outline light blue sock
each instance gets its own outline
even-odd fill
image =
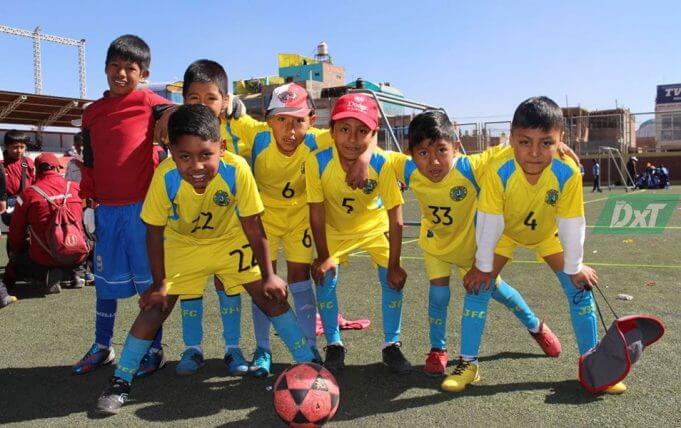
[[[430,283],[429,292],[429,301],[428,310],[430,329],[429,337],[430,337],[431,348],[446,350],[446,327],[448,306],[450,299],[450,290],[449,286],[437,286]]]
[[[182,328],[183,340],[186,347],[200,347],[202,342],[203,334],[203,327],[202,323],[203,317],[203,297],[180,300],[180,302],[182,321]]]
[[[150,347],[150,350],[154,351],[158,351],[162,349],[162,347],[163,327],[160,327],[155,336]]]
[[[403,292],[395,290],[389,287],[387,279],[387,269],[382,267],[378,267],[378,274],[382,292],[382,319],[383,323],[384,339],[386,343],[394,343],[399,341],[400,335],[402,312]]]
[[[314,356],[305,336],[299,326],[298,321],[293,311],[290,309],[282,315],[271,317],[272,324],[282,340],[286,344],[296,363],[309,362],[313,360]]]
[[[257,346],[270,351],[270,329],[271,321],[260,309],[253,301],[252,303],[252,314],[255,337]]]
[[[460,350],[461,356],[467,359],[476,359],[479,353],[479,349],[486,322],[488,310],[489,301],[493,293],[493,285],[487,291],[481,289],[478,295],[471,293],[466,293],[464,298],[461,325],[461,346]]]
[[[117,300],[113,299],[103,299],[97,298],[96,303],[95,340],[95,341],[100,347],[109,348],[112,342],[117,306]]]
[[[506,306],[527,329],[532,331],[536,330],[539,326],[540,321],[529,307],[519,292],[502,279],[500,277],[497,281],[497,286],[492,295],[492,298],[498,302]]]
[[[316,347],[316,315],[317,311],[316,302],[311,279],[299,282],[289,284],[289,288],[293,296],[296,314],[299,324],[311,347]]]
[[[324,330],[325,337],[328,345],[341,343],[340,331],[338,321],[338,302],[336,293],[337,277],[331,272],[327,272],[324,278],[323,284],[316,287],[317,303]]]
[[[140,362],[151,346],[152,340],[145,340],[134,337],[132,334],[128,334],[124,346],[123,350],[115,371],[114,376],[124,379],[128,382],[132,382],[133,377],[138,370]]]
[[[591,291],[577,289],[572,283],[570,276],[561,271],[556,273],[565,294],[568,300],[572,324],[576,338],[580,355],[584,354],[590,349],[596,345],[598,341],[597,321],[595,311],[594,299]]]
[[[217,291],[223,328],[223,336],[226,347],[239,347],[241,329],[241,294],[232,295],[228,295],[222,290]]]

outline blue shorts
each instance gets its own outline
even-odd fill
[[[152,284],[152,279],[146,244],[146,227],[140,217],[142,202],[133,204],[121,206],[112,206],[100,205],[95,209],[96,239],[94,253],[94,272],[97,297],[101,299],[115,299],[126,298],[145,291]]]

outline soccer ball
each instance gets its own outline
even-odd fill
[[[333,418],[339,406],[339,387],[333,375],[326,369],[318,364],[310,363],[302,363],[291,366],[280,375],[274,386],[274,405],[277,413],[283,421],[293,427],[317,427],[322,425]]]

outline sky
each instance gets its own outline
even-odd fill
[[[634,112],[653,112],[657,84],[681,83],[681,1],[597,1],[443,1],[433,0],[403,1],[218,1],[129,1],[103,2],[62,0],[58,1],[0,1],[0,25],[30,30],[39,25],[44,33],[86,40],[87,98],[98,98],[106,88],[104,61],[109,42],[126,32],[141,36],[152,47],[151,82],[180,80],[188,64],[201,57],[216,60],[225,67],[231,80],[277,74],[277,53],[313,55],[318,42],[327,41],[334,63],[345,67],[348,83],[358,77],[377,82],[390,82],[409,98],[446,109],[459,123],[509,119],[518,103],[533,95],[548,95],[561,105],[580,106],[592,110],[626,106]],[[43,94],[77,97],[79,93],[77,48],[42,42]],[[0,90],[33,92],[32,40],[0,33]]]

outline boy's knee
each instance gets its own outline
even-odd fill
[[[281,315],[285,313],[289,310],[289,306],[287,301],[282,302],[278,302],[274,300],[269,299],[265,299],[257,300],[253,300],[263,313],[269,317],[275,317]]]

